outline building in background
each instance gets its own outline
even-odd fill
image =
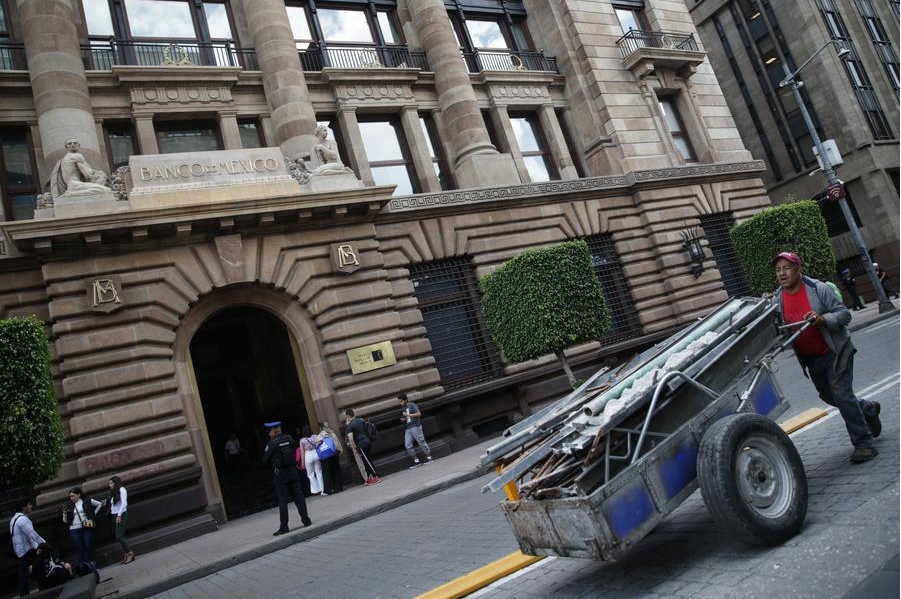
[[[690,0],[686,2],[741,135],[752,155],[765,161],[768,168],[763,178],[774,204],[807,197],[818,199],[827,223],[840,270],[847,265],[865,288],[869,301],[874,297],[846,222],[837,204],[825,201],[826,180],[817,163],[812,141],[790,87],[778,86],[785,77],[783,64],[793,71],[830,40],[852,51],[840,58],[835,47],[826,48],[801,71],[801,93],[821,140],[834,139],[844,163],[835,170],[846,186],[848,203],[871,257],[893,276],[898,277],[899,208],[899,4],[897,0],[801,0],[797,2],[774,2],[767,0]]]
[[[215,528],[215,523],[273,505],[266,474],[248,462],[236,471],[224,463],[224,444],[234,431],[253,457],[263,449],[262,421],[280,419],[288,430],[325,421],[335,427],[348,406],[382,424],[375,450],[381,473],[402,467],[404,454],[395,397],[404,391],[420,405],[433,452],[441,455],[495,433],[567,389],[554,357],[516,366],[505,364],[486,334],[478,309],[478,278],[522,250],[579,238],[587,240],[614,322],[606,337],[570,352],[584,373],[644,347],[747,289],[727,232],[730,226],[770,204],[762,181],[765,165],[746,150],[686,8],[668,1],[436,0],[0,0],[0,244],[0,318],[34,314],[48,323],[58,396],[67,434],[65,463],[57,478],[39,487],[39,505],[53,506],[74,483],[96,493],[113,473],[122,476],[140,508],[129,521],[135,543],[149,548]],[[110,193],[45,194],[69,138],[77,138],[85,161],[114,180]],[[684,240],[692,231],[703,240],[704,255],[692,262]],[[316,135],[318,124],[328,127],[327,156]]]

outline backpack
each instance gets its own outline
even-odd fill
[[[367,419],[362,419],[365,426],[366,435],[373,443],[378,440],[379,432],[377,427],[374,423]]]

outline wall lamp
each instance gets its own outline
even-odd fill
[[[704,251],[701,244],[701,240],[695,228],[683,230],[680,234],[683,240],[683,246],[688,252],[690,260],[694,263],[691,271],[697,279],[703,273],[704,269],[703,263],[705,259]]]

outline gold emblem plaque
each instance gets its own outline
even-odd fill
[[[384,341],[377,343],[350,349],[346,351],[351,368],[353,374],[358,374],[396,364],[396,360],[391,341]]]

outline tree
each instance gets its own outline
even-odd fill
[[[574,345],[599,339],[610,328],[610,315],[584,239],[549,247],[524,251],[480,279],[482,313],[491,337],[508,362],[519,363],[552,353],[558,357],[572,386],[576,388],[576,379],[564,355],[564,350]]]
[[[0,484],[7,488],[23,486],[29,493],[34,485],[44,482],[57,474],[63,459],[63,428],[54,391],[50,363],[49,344],[43,323],[32,317],[0,320]]]
[[[826,281],[834,279],[836,263],[825,221],[817,203],[812,200],[803,200],[766,209],[732,228],[730,233],[753,293],[760,294],[773,291],[777,285],[771,264],[772,257],[782,251],[792,251],[800,256],[804,264],[804,273],[812,277]]]

